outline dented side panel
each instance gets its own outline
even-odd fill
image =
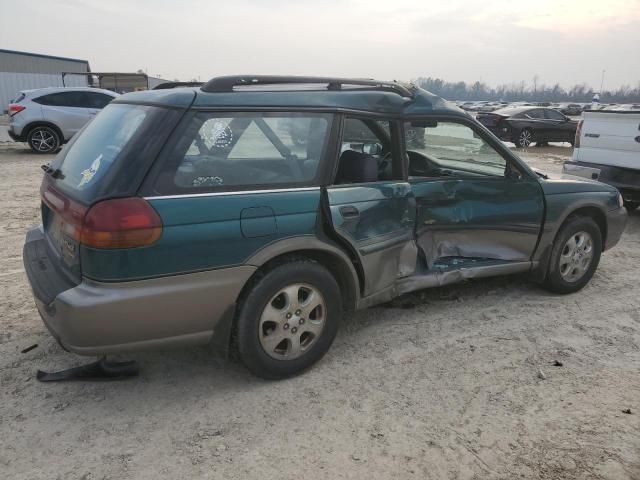
[[[511,180],[503,178],[477,178],[412,180],[412,187],[417,203],[417,215],[416,236],[418,245],[426,257],[429,269],[441,257],[469,257],[521,262],[530,260],[536,248],[544,217],[544,200],[540,184],[534,180]]]
[[[383,290],[393,284],[398,277],[412,274],[416,268],[417,252],[413,235],[416,209],[411,187],[407,182],[397,181],[388,181],[367,184],[336,186],[327,189],[327,194],[332,223],[336,233],[349,244],[361,264],[364,274],[364,296]]]

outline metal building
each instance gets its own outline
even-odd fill
[[[7,106],[20,90],[40,88],[54,86],[62,86],[62,72],[76,72],[81,73],[90,72],[89,62],[84,60],[0,49],[0,112],[6,111]],[[72,75],[65,80],[66,86],[87,86],[87,77],[82,75]]]

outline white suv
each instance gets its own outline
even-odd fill
[[[27,142],[32,150],[37,153],[55,153],[62,144],[68,142],[92,117],[119,95],[111,91],[94,88],[73,88],[51,87],[41,89],[21,91],[17,99],[8,106],[9,122],[9,128],[8,133],[13,140],[21,142]]]

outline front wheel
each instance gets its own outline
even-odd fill
[[[27,141],[31,149],[36,153],[41,154],[54,153],[59,148],[61,141],[60,137],[56,130],[47,126],[37,126],[30,130],[27,137]]]
[[[576,292],[585,286],[591,279],[598,265],[602,250],[602,237],[599,227],[593,219],[586,217],[572,217],[562,227],[553,246],[545,284],[546,288],[554,292],[563,294]]]
[[[312,261],[294,261],[274,268],[259,279],[243,299],[237,319],[237,341],[240,358],[250,371],[261,378],[272,379],[284,378],[300,373],[322,358],[333,342],[342,316],[342,306],[340,290],[334,278],[326,268]]]

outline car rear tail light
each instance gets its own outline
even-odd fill
[[[9,104],[8,108],[8,112],[9,116],[12,116],[24,110],[26,107],[21,105],[15,104]]]
[[[574,142],[574,148],[579,148],[580,146],[580,138],[584,120],[581,119],[578,123],[576,130]]]
[[[108,200],[100,202],[92,206],[84,217],[80,237],[80,242],[88,247],[104,249],[131,248],[151,245],[160,238],[162,231],[162,221],[157,213],[150,204],[143,199],[138,197]]]

